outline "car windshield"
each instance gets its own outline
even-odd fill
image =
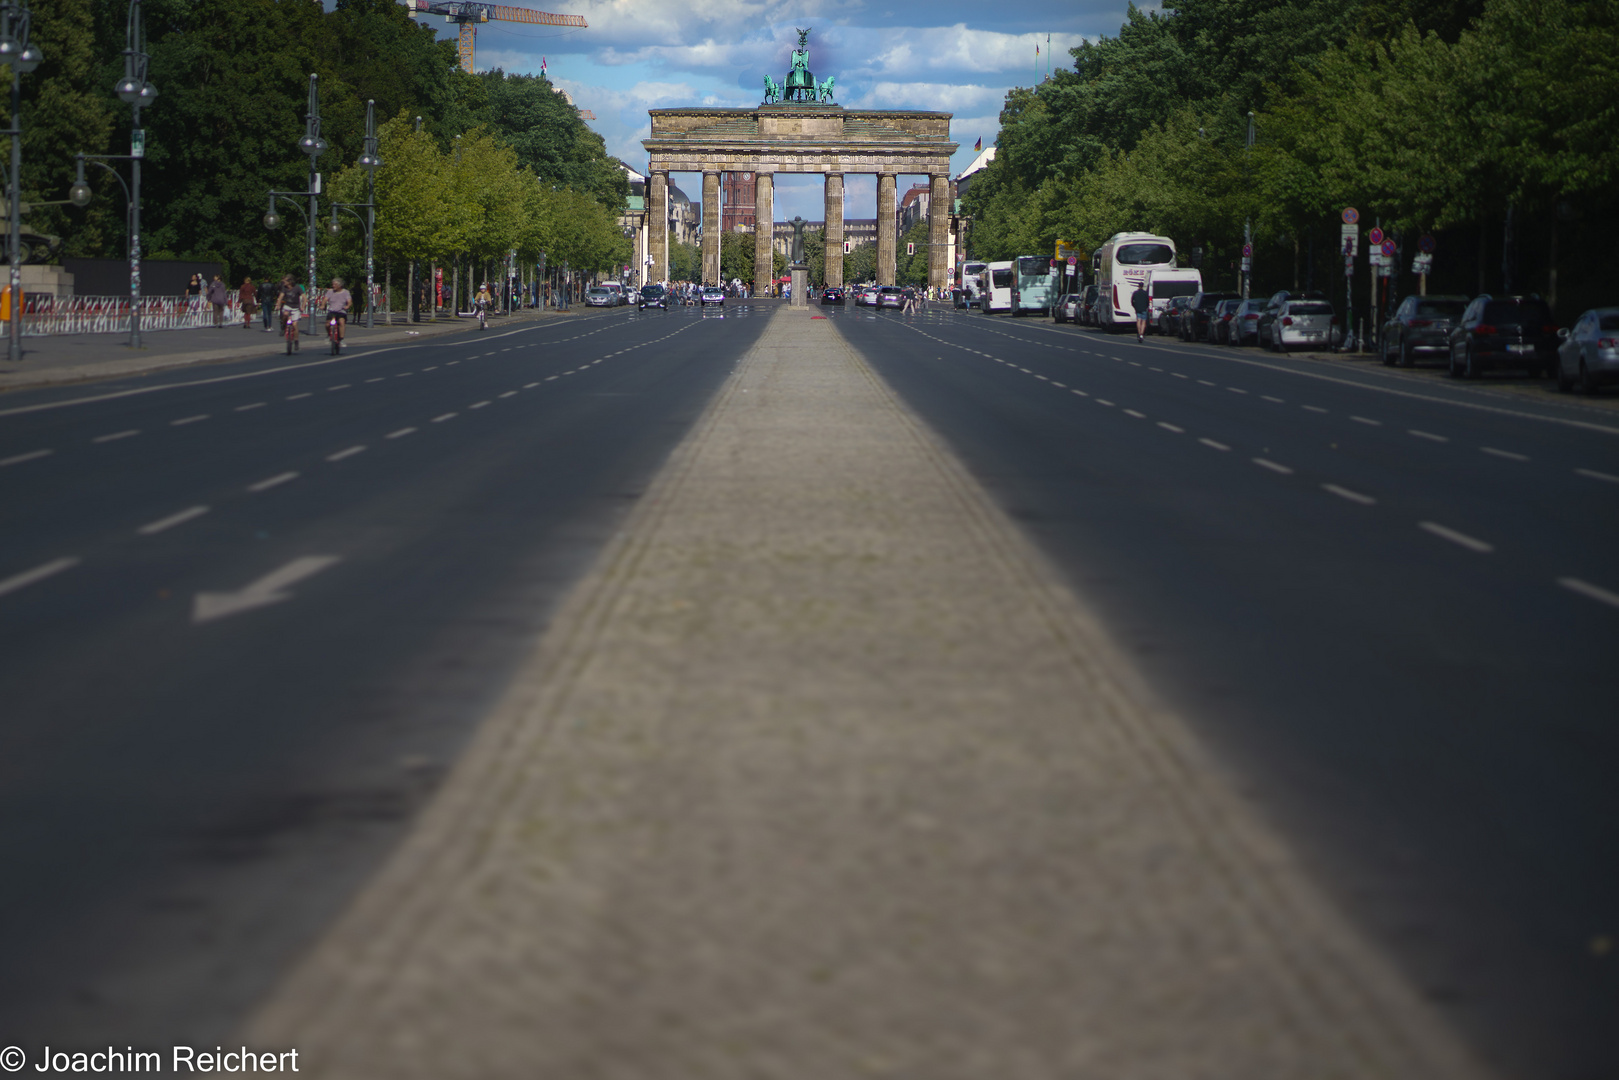
[[[1414,312],[1414,316],[1425,317],[1458,318],[1466,307],[1466,301],[1456,301],[1424,300],[1417,303]]]
[[[1289,304],[1287,310],[1290,315],[1332,315],[1332,308],[1329,303],[1316,301],[1309,302],[1293,302]]]
[[[1614,330],[1619,329],[1619,314],[1606,314],[1601,317],[1600,326],[1600,330]]]
[[[649,285],[642,288],[641,293],[643,297],[652,298],[656,298],[661,297],[664,293],[664,288],[659,285]]]
[[[1139,243],[1122,245],[1116,252],[1115,261],[1123,265],[1159,265],[1173,262],[1174,257],[1172,248],[1165,244]]]
[[[896,295],[901,293],[902,291],[899,287],[893,286],[883,287],[879,291],[884,294]]]
[[[609,295],[609,290],[602,288],[593,288],[588,291],[590,295],[600,296]]]
[[[1203,308],[1217,308],[1219,304],[1235,298],[1225,294],[1213,294],[1205,293],[1200,297],[1199,306]]]
[[[1552,319],[1550,310],[1543,302],[1532,300],[1515,301],[1504,300],[1488,302],[1483,317],[1483,322],[1500,325],[1530,325],[1550,323]]]

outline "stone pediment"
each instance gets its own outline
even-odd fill
[[[835,104],[784,103],[763,105],[750,109],[651,109],[651,137],[642,142],[655,162],[662,157],[686,162],[703,153],[727,158],[728,164],[744,158],[757,158],[764,164],[774,152],[797,156],[807,152],[826,159],[829,168],[838,155],[947,158],[958,146],[948,139],[951,114],[900,110],[847,110]]]

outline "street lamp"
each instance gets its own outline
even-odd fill
[[[1244,247],[1243,257],[1245,268],[1242,273],[1242,298],[1245,300],[1250,298],[1252,266],[1252,232],[1250,215],[1245,218]],[[1249,175],[1250,167],[1249,154],[1255,142],[1254,113],[1251,109],[1247,114],[1248,121],[1244,161],[1245,178]]]
[[[277,197],[308,197],[308,208],[304,215],[306,226],[308,288],[305,305],[310,324],[308,332],[312,334],[316,331],[313,299],[317,285],[316,276],[316,236],[321,176],[318,171],[318,157],[328,149],[328,143],[320,136],[320,120],[317,89],[318,74],[311,73],[309,77],[309,92],[305,134],[297,141],[298,148],[310,157],[310,169],[307,190],[302,192],[270,190],[267,212],[262,220],[266,228],[273,230],[279,227],[282,219],[277,210]]]
[[[342,228],[337,216],[338,210],[342,209],[359,219],[365,230],[366,262],[366,328],[374,328],[374,315],[375,299],[374,280],[375,170],[383,163],[378,152],[378,142],[375,131],[374,112],[374,101],[367,100],[366,131],[363,152],[357,163],[367,171],[367,199],[365,203],[351,204],[333,202],[328,230],[333,237],[340,236]],[[357,212],[363,208],[367,214],[362,218]]]
[[[0,6],[0,60],[12,71],[11,126],[6,132],[10,137],[10,166],[7,181],[9,196],[10,321],[8,339],[8,361],[18,362],[21,358],[22,304],[20,266],[22,254],[20,219],[21,213],[20,193],[21,169],[20,75],[34,71],[43,59],[41,52],[29,43],[31,16],[25,0],[12,0]]]

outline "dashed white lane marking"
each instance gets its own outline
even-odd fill
[[[539,382],[533,382],[524,385],[522,389],[529,389],[537,387],[542,384]]]
[[[311,392],[303,392],[296,394],[287,396],[284,400],[293,401],[313,396]]]
[[[1582,468],[1577,468],[1573,471],[1579,475],[1594,479],[1615,483],[1619,483],[1619,476],[1593,470]]]
[[[1045,381],[1050,381],[1047,376],[1036,374],[1034,377],[1040,380]]]
[[[1199,384],[1211,387],[1215,387],[1217,384],[1211,381],[1199,379],[1200,380],[1196,380]]]
[[[193,519],[209,512],[210,507],[198,505],[189,508],[139,527],[135,531],[140,535],[153,535]]]
[[[458,412],[452,411],[433,418],[429,421],[432,423],[439,423],[444,422],[457,416]]]
[[[1266,395],[1261,395],[1261,399],[1271,403],[1285,404],[1285,400],[1280,398]]]
[[[1558,579],[1558,584],[1569,590],[1619,609],[1619,594],[1610,591],[1576,578],[1564,577]],[[0,591],[4,591],[3,585],[0,585]]]
[[[174,420],[170,422],[170,426],[181,426],[197,422],[203,421],[210,418],[210,414],[200,414],[192,416]]]
[[[326,459],[329,462],[337,462],[353,456],[363,452],[368,448],[364,445],[352,446],[329,455]]]
[[[1146,419],[1146,414],[1140,412],[1132,409],[1124,409],[1123,411],[1128,415],[1133,416],[1131,417]]]
[[[1149,367],[1149,370],[1154,372],[1161,373],[1163,372],[1163,369],[1155,367]]]
[[[248,486],[246,490],[253,493],[258,493],[291,481],[298,477],[299,473],[295,471],[288,471],[262,480]]]
[[[350,388],[352,384],[338,384],[327,388],[328,393],[344,389]]]
[[[1526,455],[1490,447],[1479,447],[1480,451],[1486,454],[1510,460],[1519,461],[1528,461],[1531,459]]]
[[[460,361],[448,361],[444,366],[454,366],[460,363]]]
[[[1068,388],[1066,384],[1052,380],[1051,379],[1051,384],[1055,387],[1066,389]]]
[[[248,404],[235,407],[234,411],[241,412],[248,411],[264,407],[268,404],[262,401]]]
[[[1361,423],[1370,426],[1382,426],[1382,422],[1374,419],[1351,415],[1350,419],[1355,422]]]
[[[1090,396],[1087,392],[1079,389],[1072,389],[1071,392],[1076,395],[1086,397]]]
[[[1098,404],[1109,407],[1114,407],[1115,403],[1108,400],[1097,398],[1096,400]]]
[[[438,365],[434,365],[420,369],[422,373],[430,372],[437,369]]]
[[[81,560],[76,557],[62,557],[0,581],[0,596],[16,591],[78,564]]]
[[[1441,443],[1445,443],[1449,441],[1448,437],[1428,432],[1415,429],[1408,429],[1408,434],[1420,438]]]
[[[1329,410],[1325,408],[1307,405],[1301,406],[1304,410],[1319,413],[1327,413]]]
[[[1493,545],[1468,535],[1435,523],[1426,521],[1419,523],[1419,527],[1428,532],[1479,553],[1488,553],[1494,550]]]
[[[554,381],[560,377],[556,375],[546,377],[543,381]]]
[[[487,400],[483,400],[472,404],[466,407],[470,410],[483,408],[491,404],[491,401]]]
[[[411,377],[415,373],[411,372],[399,372],[401,373],[396,373],[395,378]]]
[[[1230,392],[1247,395],[1249,391],[1234,387],[1225,387]]]
[[[512,390],[514,391],[507,391],[496,396],[502,399],[517,395],[518,391]]]
[[[1161,421],[1159,421],[1158,426],[1175,433],[1184,433],[1184,429],[1173,424]]]
[[[1209,438],[1201,437],[1199,442],[1217,450],[1226,451],[1230,450],[1229,446]]]
[[[1188,379],[1190,377],[1181,373],[1175,373],[1171,372],[1172,376],[1178,378],[1184,379]]]
[[[140,429],[130,429],[95,437],[90,442],[97,444],[110,442],[140,435]]]
[[[45,448],[11,456],[0,460],[0,467],[18,464],[48,456],[54,453],[53,449]]]
[[[1284,475],[1289,475],[1293,473],[1293,469],[1284,465],[1259,457],[1255,457],[1250,460],[1257,465]]]
[[[1363,505],[1375,505],[1377,499],[1334,484],[1327,483],[1322,485],[1323,489],[1346,500]]]
[[[394,439],[410,435],[418,430],[416,427],[406,427],[390,433],[384,436],[387,439]]]

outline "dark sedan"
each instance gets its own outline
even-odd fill
[[[840,287],[827,287],[822,292],[820,301],[821,305],[833,305],[844,306],[846,302],[844,289]]]
[[[1450,331],[1454,322],[1461,317],[1468,304],[1466,296],[1407,296],[1383,327],[1380,349],[1383,365],[1411,367],[1419,356],[1440,357],[1448,355]]]
[[[1557,360],[1558,330],[1549,307],[1539,296],[1494,297],[1487,294],[1475,298],[1467,307],[1449,335],[1448,372],[1454,377],[1477,378],[1488,370],[1504,367],[1523,368],[1531,375],[1552,374]]]
[[[1238,307],[1245,303],[1237,295],[1218,302],[1209,317],[1207,324],[1207,341],[1212,344],[1231,344],[1231,326]]]
[[[1619,382],[1619,308],[1591,309],[1581,315],[1571,330],[1559,332],[1562,341],[1558,353],[1556,376],[1558,388],[1566,391],[1576,384],[1583,393],[1595,396],[1601,385]]]
[[[1228,300],[1240,300],[1240,295],[1235,293],[1203,291],[1193,297],[1190,305],[1182,317],[1180,323],[1180,337],[1186,341],[1215,341],[1210,335],[1210,320],[1221,301]]]
[[[639,297],[638,310],[643,310],[649,307],[654,307],[664,310],[668,309],[668,294],[664,286],[656,284],[648,284],[641,288]]]

